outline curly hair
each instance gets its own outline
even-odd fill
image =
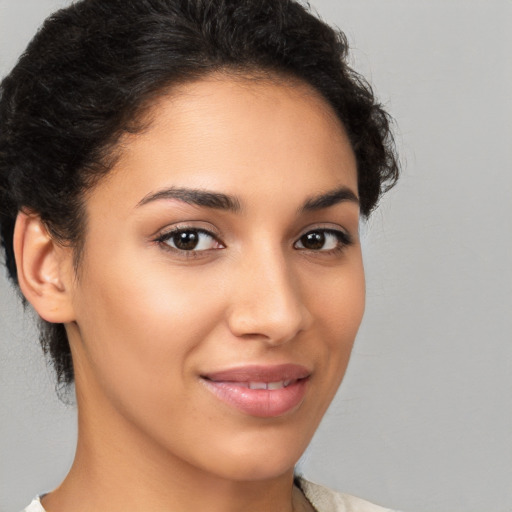
[[[347,65],[348,43],[343,33],[330,27],[295,0],[81,0],[49,17],[31,42],[12,71],[0,84],[0,225],[6,265],[12,282],[18,287],[13,247],[13,232],[18,211],[25,210],[37,212],[57,242],[72,246],[77,264],[83,247],[85,226],[83,193],[111,169],[115,159],[116,143],[124,133],[140,131],[142,114],[150,102],[177,84],[197,80],[217,70],[252,75],[259,72],[289,77],[307,83],[322,95],[344,125],[356,157],[361,212],[366,218],[376,206],[382,193],[394,184],[398,176],[398,165],[388,115],[377,101],[368,83]],[[69,384],[74,380],[72,360],[64,326],[40,321],[40,339],[43,349],[50,357],[60,383]]]

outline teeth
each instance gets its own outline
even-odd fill
[[[293,379],[289,379],[285,380],[273,382],[259,382],[255,381],[249,382],[245,381],[232,381],[231,384],[241,387],[256,390],[278,390],[287,387],[297,381]],[[223,382],[221,381],[211,381],[214,382]],[[225,382],[230,382],[229,380]]]
[[[248,382],[248,388],[257,390],[259,389],[276,390],[281,389],[290,385],[293,380],[284,380],[286,381],[268,382],[270,383],[260,382]]]
[[[249,388],[252,389],[267,389],[267,384],[263,382],[249,382]]]

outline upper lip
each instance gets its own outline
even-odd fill
[[[262,382],[266,383],[283,381],[288,380],[296,380],[309,377],[312,372],[302,365],[287,363],[289,364],[271,365],[251,365],[243,366],[202,374],[201,376],[210,380],[220,382]]]

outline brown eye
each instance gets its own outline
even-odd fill
[[[177,229],[162,235],[157,241],[168,246],[173,249],[180,251],[192,251],[196,252],[223,248],[223,246],[210,232],[200,229]]]
[[[191,231],[183,231],[177,233],[173,235],[172,240],[176,248],[182,250],[191,250],[195,249],[199,241],[199,237],[197,232]]]
[[[319,229],[308,232],[299,238],[295,245],[295,248],[310,251],[330,251],[338,249],[342,249],[352,243],[350,236],[346,232],[330,229]]]
[[[318,231],[314,231],[306,234],[299,239],[301,243],[303,248],[311,250],[319,250],[323,248],[325,243],[326,237],[324,233]]]

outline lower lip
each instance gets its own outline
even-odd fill
[[[231,406],[236,408],[245,413],[252,416],[264,418],[268,418],[280,416],[298,407],[303,400],[306,390],[308,379],[306,378],[297,381],[286,387],[274,390],[260,389],[251,389],[237,385],[233,382],[213,381],[206,379],[202,379],[208,389],[213,393],[221,400]]]

